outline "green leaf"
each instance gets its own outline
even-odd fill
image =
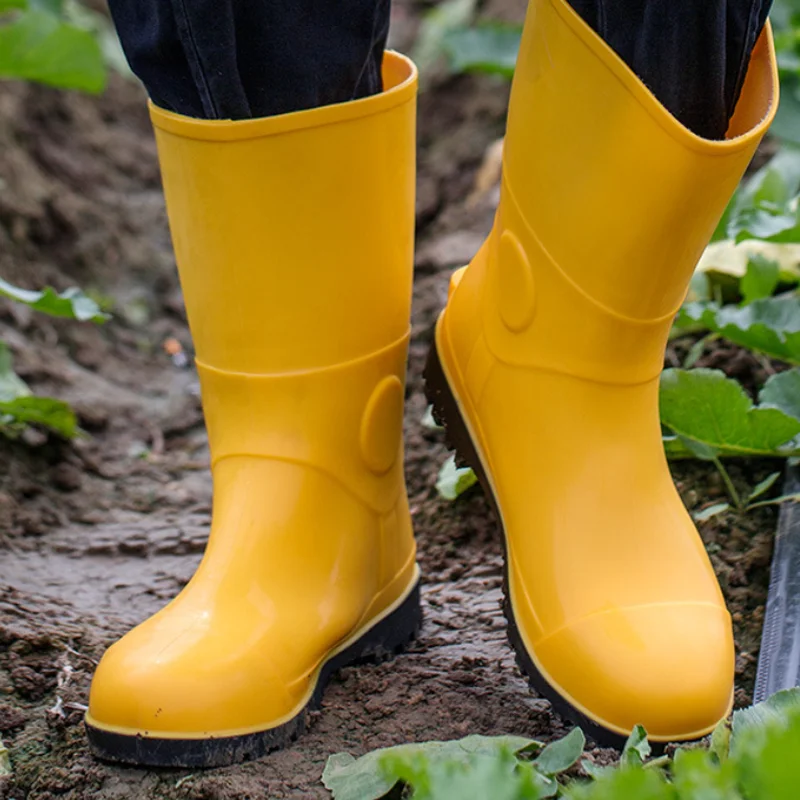
[[[0,431],[5,427],[16,425],[38,424],[68,439],[74,438],[77,434],[77,421],[74,413],[67,403],[52,398],[28,396],[5,402],[0,402]]]
[[[455,456],[450,456],[440,470],[436,485],[437,490],[442,498],[449,500],[454,500],[473,486],[477,482],[477,478],[471,469],[457,467],[455,463]]]
[[[431,761],[420,752],[408,759],[392,755],[384,756],[383,765],[389,780],[397,780],[413,789],[413,797],[417,800],[519,800],[537,800],[541,798],[554,797],[558,791],[558,782],[539,774],[531,764],[518,762],[510,750],[504,749],[494,755],[473,755],[466,762],[454,761]],[[400,793],[393,793],[394,798]]]
[[[770,134],[784,142],[794,145],[800,145],[800,98],[797,94],[797,89],[800,82],[796,77],[792,80],[782,84],[781,99],[773,123],[770,129]]]
[[[0,14],[11,10],[24,10],[27,6],[27,0],[0,0]]]
[[[782,495],[769,499],[751,503],[748,506],[748,510],[773,505],[780,505],[786,502],[800,502],[800,493],[791,493]]]
[[[0,279],[0,296],[4,296],[27,305],[36,310],[52,316],[70,318],[82,321],[102,322],[108,319],[109,315],[102,312],[96,302],[76,288],[70,288],[59,294],[54,289],[47,287],[41,291],[34,291],[22,289]]]
[[[478,0],[445,0],[435,6],[424,15],[411,55],[413,60],[418,67],[421,78],[425,77],[445,51],[444,40],[447,34],[452,31],[463,28],[471,19]]]
[[[752,501],[764,494],[771,488],[780,477],[781,473],[779,471],[771,474],[756,485],[748,497],[748,501]]]
[[[582,754],[585,746],[585,736],[580,728],[575,728],[564,737],[547,745],[533,763],[537,770],[545,775],[551,776],[559,774],[567,770],[576,763]]]
[[[12,359],[10,351],[5,343],[0,342],[0,401],[5,402],[10,402],[20,397],[27,396],[31,394],[30,390],[25,382],[17,376],[13,369]]]
[[[8,25],[0,26],[0,77],[33,81],[61,88],[76,89],[93,93],[100,93],[105,87],[105,69],[99,45],[91,34],[61,21],[50,13],[38,10],[29,10]]]
[[[678,316],[680,325],[699,323],[709,330],[716,332],[732,342],[777,359],[800,365],[800,299],[794,292],[778,296],[756,300],[743,307],[719,306],[714,303],[690,303],[683,307]]]
[[[617,767],[614,765],[598,765],[587,759],[583,759],[581,763],[582,768],[589,777],[596,780],[606,776],[610,773],[616,771]]]
[[[734,737],[729,764],[734,768],[741,797],[750,800],[794,800],[800,780],[800,710],[795,706],[759,725],[742,729],[740,719],[738,732],[734,721]]]
[[[448,56],[451,70],[456,73],[465,72],[481,72],[500,75],[509,79],[513,76],[521,38],[521,26],[492,23],[484,23],[474,27],[458,29],[447,33],[444,39],[444,49]]]
[[[795,213],[762,205],[757,207],[743,211],[729,224],[728,232],[737,243],[750,239],[756,239],[777,242],[800,242],[800,221]]]
[[[64,0],[29,0],[28,6],[31,10],[43,12],[58,17],[63,13],[64,7]]]
[[[710,752],[719,763],[726,761],[729,755],[731,734],[731,727],[730,722],[726,719],[722,719],[717,725],[712,733],[709,748]]]
[[[621,756],[620,762],[622,766],[641,766],[651,753],[651,747],[648,741],[645,728],[641,725],[636,725],[626,741]]]
[[[800,688],[778,691],[763,702],[745,709],[734,711],[730,747],[733,755],[740,746],[743,734],[748,730],[766,727],[773,723],[782,723],[791,711],[800,711]]]
[[[759,393],[759,402],[761,406],[776,408],[793,417],[800,419],[800,369],[792,369],[770,376]]]
[[[677,800],[677,796],[664,780],[659,772],[640,769],[627,769],[625,770],[616,770],[605,775],[593,783],[585,785],[571,784],[563,795],[570,800]],[[736,800],[733,798],[724,798],[724,800]],[[686,800],[696,800],[687,796]]]
[[[712,505],[692,514],[693,519],[697,522],[701,522],[706,521],[721,513],[728,511],[731,507],[730,503],[725,502],[721,503],[717,503]]]
[[[669,368],[662,374],[660,396],[661,422],[684,439],[727,455],[781,455],[780,448],[800,434],[800,421],[775,408],[756,408],[741,386],[717,370],[699,369],[688,371]]]
[[[408,744],[376,750],[356,759],[347,753],[335,754],[328,759],[322,778],[323,783],[332,793],[335,800],[375,800],[382,797],[394,786],[398,779],[390,769],[387,773],[382,764],[387,757],[391,760],[391,764],[410,763],[418,756],[424,757],[426,766],[435,763],[466,763],[475,757],[484,756],[496,757],[503,751],[516,752],[532,744],[534,740],[513,736],[488,737],[473,735],[460,740],[445,742],[430,742],[419,744]]]
[[[748,260],[746,272],[740,282],[740,290],[742,294],[744,304],[748,304],[758,299],[769,297],[773,294],[779,282],[780,274],[780,267],[777,262],[759,255],[755,255]]]
[[[737,782],[732,770],[726,767],[720,768],[719,762],[709,758],[707,750],[697,750],[681,749],[676,752],[672,770],[673,783],[676,789],[677,797],[695,800],[738,800],[741,796],[737,789]]]

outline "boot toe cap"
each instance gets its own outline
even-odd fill
[[[694,739],[708,733],[730,710],[733,689],[734,653],[730,616],[724,608],[710,603],[667,603],[601,611],[573,622],[541,640],[534,651],[548,678],[562,696],[603,727],[625,734],[641,723],[652,738],[660,740]]]
[[[102,728],[145,736],[194,737],[235,735],[275,726],[291,718],[298,705],[302,706],[305,686],[295,685],[292,689],[271,670],[263,657],[258,659],[234,648],[227,652],[203,647],[203,637],[192,637],[190,632],[169,642],[158,641],[147,637],[146,623],[124,637],[105,653],[96,671],[91,688],[88,717],[89,723]]]

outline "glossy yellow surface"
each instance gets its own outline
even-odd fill
[[[410,310],[414,216],[416,72],[409,60],[388,52],[384,60],[384,93],[371,98],[273,118],[233,122],[192,120],[152,107],[170,223],[197,359],[210,444],[214,489],[212,526],[207,550],[196,574],[175,600],[107,650],[93,680],[87,721],[96,728],[146,736],[188,738],[241,734],[271,728],[295,716],[308,701],[323,663],[402,602],[416,583],[415,549],[403,477],[402,412]]]
[[[510,596],[525,646],[544,678],[572,705],[609,730],[623,734],[641,722],[655,740],[693,738],[708,731],[731,708],[734,656],[730,617],[699,536],[674,487],[663,452],[658,413],[658,380],[670,324],[684,297],[693,268],[773,116],[777,102],[776,67],[769,28],[758,42],[727,140],[705,141],[681,126],[563,0],[531,0],[511,96],[500,205],[492,233],[472,263],[453,277],[450,299],[436,329],[438,353],[498,500],[508,544]]]

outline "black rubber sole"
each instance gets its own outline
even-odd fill
[[[444,427],[448,447],[455,451],[457,464],[472,468],[494,512],[500,529],[504,556],[503,593],[503,608],[508,627],[507,632],[520,669],[536,692],[548,700],[559,715],[581,727],[586,736],[599,745],[621,750],[627,738],[603,727],[569,703],[540,673],[526,649],[515,620],[508,584],[508,560],[505,534],[498,505],[477,451],[452,391],[445,376],[434,339],[430,349],[424,373],[426,396],[432,407],[433,417],[438,424]]]
[[[262,757],[273,751],[289,746],[305,731],[308,713],[321,708],[324,691],[332,675],[342,667],[370,663],[381,663],[399,654],[418,634],[422,624],[419,581],[413,590],[398,608],[368,631],[358,640],[323,665],[314,693],[305,707],[292,719],[280,726],[257,732],[239,736],[192,739],[157,738],[108,732],[85,723],[90,749],[101,760],[141,766],[175,768],[204,768],[225,766]]]

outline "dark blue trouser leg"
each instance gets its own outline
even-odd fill
[[[740,93],[751,52],[768,16],[773,0],[569,0],[573,7],[621,57],[671,112],[685,125],[699,135],[713,139],[723,138]]]
[[[157,105],[189,116],[217,119],[237,119],[275,115],[363,97],[381,91],[380,65],[388,31],[390,0],[174,0],[110,0],[110,9],[129,63]]]
[[[131,66],[144,83],[153,101],[162,107],[195,117],[239,119],[285,113],[365,96],[381,90],[380,65],[388,29],[390,0],[128,0],[110,0],[112,15]],[[573,6],[643,80],[666,107],[689,128],[706,138],[722,138],[739,95],[751,50],[765,22],[772,0],[570,0]]]

